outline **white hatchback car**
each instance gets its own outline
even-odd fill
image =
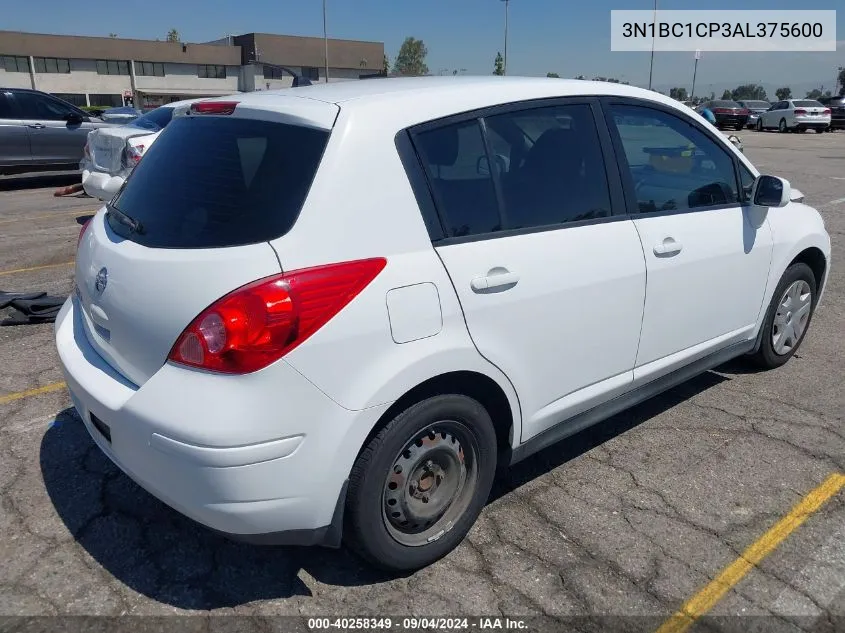
[[[831,110],[818,101],[810,99],[796,100],[792,99],[780,101],[772,105],[770,109],[759,114],[756,124],[756,131],[762,131],[769,129],[777,129],[781,132],[805,132],[810,129],[820,132],[828,131],[831,124]]]
[[[749,160],[695,112],[657,93],[618,84],[525,78],[406,78],[340,83],[203,101],[169,124],[117,196],[81,230],[76,263],[76,287],[55,323],[57,347],[72,399],[94,441],[125,473],[166,504],[216,531],[253,542],[340,546],[342,536],[371,561],[389,569],[415,569],[435,561],[460,544],[487,501],[495,471],[731,358],[747,354],[768,369],[786,362],[802,342],[830,271],[830,240],[818,211],[790,198],[789,182],[758,173]]]

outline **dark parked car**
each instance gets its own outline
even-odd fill
[[[749,117],[745,127],[752,128],[756,127],[758,118],[761,113],[769,110],[772,105],[770,102],[763,100],[743,100],[736,102],[741,106],[749,110]]]
[[[818,98],[818,101],[831,110],[831,119],[830,130],[841,129],[845,129],[845,95],[841,96],[835,96]]]
[[[89,132],[96,128],[110,125],[73,105],[49,94],[35,90],[0,87],[0,174],[58,170],[78,170]]]
[[[739,103],[728,100],[713,100],[700,105],[699,111],[704,108],[708,108],[714,115],[716,120],[716,127],[721,129],[727,127],[732,127],[737,130],[743,129],[746,125],[749,119],[750,111]]]

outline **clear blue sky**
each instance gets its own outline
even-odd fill
[[[163,40],[170,28],[177,28],[185,42],[199,42],[250,31],[322,36],[322,0],[251,0],[219,3],[220,9],[198,0],[146,0],[136,3],[82,3],[63,0],[39,0],[35,3],[5,1],[3,5],[0,29],[34,32],[107,36],[111,31],[122,37]],[[429,50],[428,65],[433,74],[442,69],[466,69],[469,74],[490,74],[496,52],[503,48],[504,3],[499,0],[328,0],[328,29],[330,37],[383,41],[392,60],[406,35],[423,39]],[[639,85],[648,84],[649,53],[610,52],[610,9],[652,9],[651,0],[510,0],[509,74],[543,75],[550,70],[564,76],[614,76]],[[837,53],[706,53],[699,66],[696,92],[722,89],[740,83],[761,81],[766,87],[778,85],[833,87],[836,66],[845,66],[845,4],[840,0],[815,0],[811,6],[799,6],[792,0],[748,0],[738,5],[736,0],[716,0],[709,5],[689,0],[660,0],[660,9],[840,9],[837,39],[841,41]],[[659,89],[674,85],[690,86],[694,56],[690,53],[656,54],[654,84]]]

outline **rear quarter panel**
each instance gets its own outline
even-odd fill
[[[361,410],[393,402],[427,379],[455,371],[474,371],[492,378],[507,394],[516,428],[513,437],[520,438],[518,401],[513,388],[502,372],[481,357],[471,340],[455,290],[433,246],[395,145],[396,128],[384,124],[376,110],[356,109],[354,117],[342,109],[307,200],[293,229],[286,235],[271,242],[285,271],[328,263],[383,256],[389,262],[383,271],[359,296],[313,336],[286,356],[286,360],[332,399],[347,409]],[[387,296],[391,290],[421,283],[436,285],[443,325],[438,334],[403,343],[395,343],[391,330]]]

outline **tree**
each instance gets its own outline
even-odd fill
[[[504,61],[501,52],[498,52],[495,58],[494,63],[494,69],[493,74],[499,76],[504,76]]]
[[[732,94],[730,90],[726,89],[723,93],[722,97],[720,98],[723,100],[732,100]]]
[[[818,89],[814,89],[811,91],[807,92],[805,99],[812,99],[814,100],[819,98],[823,96],[822,90]]]
[[[171,42],[176,42],[180,41],[180,35],[176,28],[172,28],[168,33],[166,41]]]
[[[780,101],[787,100],[792,97],[791,88],[787,87],[781,87],[776,90],[776,98]]]
[[[401,75],[408,76],[417,76],[426,75],[430,72],[425,62],[428,51],[423,41],[408,36],[403,43],[397,56],[394,63],[394,72]]]
[[[687,93],[686,88],[682,87],[675,87],[670,89],[670,93],[669,94],[670,98],[674,99],[678,101],[687,101]]]
[[[839,93],[840,96],[845,96],[845,67],[839,67],[838,82],[840,86]]]
[[[552,72],[548,72],[546,76],[548,78],[560,78],[559,74],[557,73]]]
[[[387,55],[388,54],[384,54],[383,61],[383,72],[385,75],[389,74],[390,70],[390,66],[389,59]]]
[[[738,87],[731,92],[732,99],[735,101],[750,100],[760,100],[767,101],[767,95],[763,86],[754,84],[745,84]]]
[[[711,91],[709,100],[711,101],[715,100],[715,92]]]

